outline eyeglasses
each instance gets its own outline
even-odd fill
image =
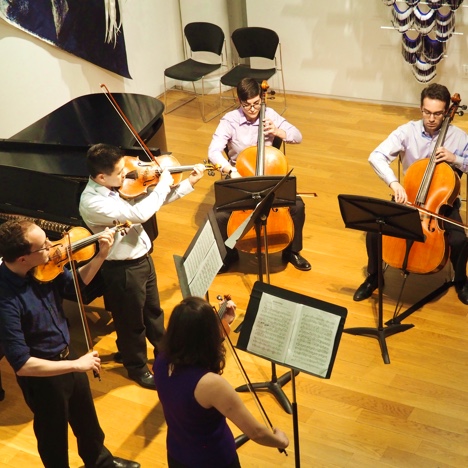
[[[50,240],[47,237],[46,239],[43,245],[45,245],[41,248],[30,252],[29,253],[28,255],[39,252],[45,250],[49,250],[51,247],[51,245],[47,245],[46,247],[46,244],[50,244]]]
[[[255,109],[260,108],[261,104],[261,100],[258,100],[253,103],[242,103],[241,101],[241,106],[245,109],[249,109],[253,108]]]
[[[439,118],[445,115],[445,111],[431,112],[425,109],[422,109],[423,116],[424,115],[428,117],[433,116],[436,118]]]

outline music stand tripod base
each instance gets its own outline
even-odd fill
[[[349,328],[342,330],[346,333],[354,335],[359,335],[376,338],[378,340],[381,350],[382,357],[385,364],[389,364],[390,362],[389,355],[385,339],[388,336],[394,335],[394,334],[405,331],[413,327],[413,324],[399,324],[395,325],[390,325],[387,327],[378,328],[364,327],[359,327]]]
[[[282,407],[288,414],[292,414],[293,412],[291,404],[289,400],[284,393],[282,386],[288,383],[291,379],[291,374],[292,373],[288,372],[278,378],[274,375],[272,376],[272,380],[264,382],[251,384],[252,388],[256,390],[265,391],[270,392],[278,401]],[[245,392],[249,391],[249,385],[243,385],[234,389],[238,392]],[[300,372],[294,369],[294,374],[297,376]]]
[[[338,195],[341,213],[346,227],[362,231],[378,233],[378,324],[377,328],[359,327],[342,330],[349,334],[366,336],[376,338],[379,342],[384,363],[389,365],[390,361],[385,338],[413,327],[411,324],[397,324],[384,327],[383,322],[383,279],[382,256],[382,236],[386,235],[416,241],[423,242],[424,238],[418,210],[408,206],[375,198],[352,195]]]

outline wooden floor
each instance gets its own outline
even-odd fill
[[[370,337],[343,334],[331,378],[326,380],[302,373],[296,378],[301,463],[305,467],[468,467],[468,307],[461,304],[452,288],[404,320],[415,327],[386,339],[391,364],[384,364],[378,341]],[[377,295],[360,303],[352,301],[353,292],[365,276],[366,257],[363,231],[345,229],[337,199],[338,194],[355,194],[389,199],[390,191],[374,174],[367,161],[368,155],[387,134],[403,122],[420,117],[417,109],[288,95],[288,108],[284,116],[301,129],[304,139],[301,145],[287,145],[286,154],[297,178],[299,192],[317,192],[318,198],[305,198],[307,214],[303,254],[312,264],[311,272],[302,272],[281,264],[279,253],[271,256],[271,284],[344,307],[349,311],[345,327],[375,327],[377,323]],[[91,384],[99,417],[106,436],[106,444],[115,455],[139,461],[143,467],[166,467],[165,437],[166,427],[156,393],[139,387],[127,379],[121,365],[114,363],[115,337],[108,314],[99,310],[101,302],[97,300],[90,316],[93,320],[92,332],[103,361],[102,381],[92,380]],[[158,215],[160,233],[153,254],[157,266],[159,288],[166,317],[182,297],[172,255],[183,255],[214,201],[213,184],[218,177],[202,179],[191,195],[162,209]],[[33,433],[31,414],[24,403],[11,370],[3,360],[0,364],[6,396],[0,404],[0,467],[40,466]],[[194,101],[165,116],[168,147],[182,164],[194,164],[206,158],[208,144],[220,118],[203,124]],[[238,450],[242,467],[295,466],[292,419],[269,393],[262,392],[260,397],[274,425],[285,430],[291,439],[288,458],[274,450],[248,442]],[[231,294],[238,305],[239,324],[243,317],[257,273],[255,258],[242,253],[240,261],[230,272],[216,276],[209,292],[212,300],[219,294]],[[441,272],[425,276],[409,275],[404,293],[404,310],[450,277],[450,267]],[[383,298],[384,322],[392,318],[402,279],[399,271],[388,269]],[[270,362],[244,352],[238,352],[252,382],[270,381]],[[244,383],[230,355],[224,376],[236,387]],[[82,466],[74,438],[70,432],[70,466]],[[249,394],[241,394],[249,408],[260,418]],[[468,131],[468,119],[457,117],[455,123]],[[284,386],[285,395],[292,399],[291,383]],[[282,375],[287,369],[279,367],[278,374]],[[279,99],[272,107],[282,107]]]

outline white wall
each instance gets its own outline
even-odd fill
[[[282,45],[286,88],[290,91],[376,101],[387,101],[396,103],[417,104],[421,90],[425,85],[417,82],[413,76],[410,65],[405,62],[401,54],[401,37],[397,30],[381,29],[381,26],[391,26],[391,8],[379,0],[247,0],[248,25],[269,27],[279,34]],[[461,65],[468,62],[468,8],[460,7],[456,13],[456,31],[464,34],[452,36],[448,41],[447,56],[437,65],[437,77],[433,81],[445,84],[452,93],[459,92],[468,101],[467,91],[468,79],[461,76]]]
[[[246,0],[248,25],[269,27],[277,31],[281,39],[287,91],[395,103],[417,104],[419,92],[423,86],[414,79],[409,66],[401,58],[399,33],[393,30],[382,30],[381,26],[390,25],[390,9],[380,0]],[[121,0],[129,68],[133,80],[123,78],[36,39],[0,20],[0,55],[2,59],[2,72],[0,76],[0,138],[8,138],[53,110],[74,98],[84,94],[102,92],[98,84],[105,83],[112,92],[131,92],[157,96],[163,92],[163,69],[182,59],[181,17],[178,0]],[[446,57],[438,66],[438,75],[435,81],[445,83],[452,93],[458,92],[466,102],[468,78],[461,77],[461,63],[468,63],[468,8],[461,7],[457,13],[457,32],[464,33],[450,38]],[[179,0],[182,7],[182,24],[191,21],[209,21],[219,23],[229,37],[227,25],[230,19],[227,6],[232,0]]]
[[[45,115],[72,99],[85,94],[101,92],[100,83],[105,83],[112,92],[130,92],[157,96],[163,92],[163,70],[182,57],[182,46],[180,28],[178,0],[122,0],[125,39],[130,73],[133,79],[126,79],[47,44],[19,30],[0,19],[0,56],[3,62],[0,77],[0,99],[2,111],[0,117],[0,138],[8,138]]]

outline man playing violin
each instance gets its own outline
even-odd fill
[[[172,175],[166,168],[160,175],[158,184],[139,197],[129,200],[122,198],[117,190],[122,184],[126,176],[124,154],[118,147],[105,144],[97,144],[88,149],[87,162],[90,178],[80,200],[80,213],[85,223],[94,232],[100,232],[106,227],[111,227],[115,221],[130,221],[132,226],[124,237],[117,236],[108,258],[101,269],[105,285],[104,292],[105,308],[112,313],[117,339],[117,346],[129,377],[144,388],[155,389],[153,377],[147,365],[147,338],[154,347],[154,354],[156,358],[158,345],[164,333],[164,315],[160,305],[155,268],[151,257],[152,243],[142,224],[148,220],[165,204],[176,200],[193,191],[193,186],[202,178],[205,168],[202,164],[195,165],[189,177],[174,188]]]
[[[52,245],[40,227],[28,221],[8,221],[0,226],[0,257],[4,258],[0,266],[0,344],[8,361],[14,370],[25,400],[34,415],[34,430],[41,459],[45,467],[68,467],[68,425],[69,423],[78,441],[78,451],[86,467],[140,467],[138,463],[114,457],[104,445],[104,434],[99,424],[86,372],[91,370],[99,373],[101,367],[98,352],[94,351],[77,358],[70,349],[70,336],[67,322],[62,305],[62,296],[74,294],[74,282],[71,271],[65,268],[62,273],[50,282],[38,283],[30,273],[35,267],[49,262],[49,250]],[[79,281],[83,284],[88,284],[102,265],[113,243],[113,234],[104,231],[99,237],[99,253],[84,266],[78,269]]]
[[[417,121],[411,121],[399,127],[370,154],[369,161],[377,175],[393,190],[395,202],[406,203],[408,198],[405,188],[399,183],[397,178],[390,166],[391,162],[400,157],[404,173],[415,162],[422,159],[431,157],[433,152],[445,117],[451,102],[451,97],[447,88],[439,84],[431,84],[421,92],[421,107],[422,119]],[[461,302],[468,305],[468,286],[466,272],[466,265],[468,257],[468,248],[464,228],[444,222],[444,228],[447,234],[450,248],[450,258],[454,271],[454,282],[458,296]],[[443,144],[436,149],[435,157],[437,163],[446,162],[458,173],[468,173],[468,134],[453,125],[449,125]],[[367,277],[355,292],[353,299],[359,301],[369,298],[378,286],[378,233],[367,233],[366,244],[368,256]],[[459,198],[457,198],[452,207],[447,207],[444,216],[461,223]]]
[[[240,105],[238,109],[227,113],[221,120],[213,136],[208,151],[208,156],[211,163],[219,165],[221,173],[232,178],[241,177],[236,168],[237,157],[243,150],[251,146],[257,146],[258,139],[259,119],[261,104],[261,88],[258,82],[252,78],[245,78],[237,85],[237,94]],[[290,208],[290,212],[294,226],[294,238],[282,253],[283,262],[290,263],[297,269],[307,271],[311,269],[311,265],[300,253],[303,247],[303,228],[305,220],[305,206],[303,200],[298,196],[296,200],[296,205]],[[295,145],[302,141],[302,136],[299,130],[271,108],[266,107],[264,123],[265,146],[271,146],[275,138]],[[215,213],[223,238],[227,240],[227,226],[231,212],[227,211]],[[239,257],[237,249],[229,249],[220,272],[227,271],[232,263],[236,262]],[[227,161],[224,155],[226,150],[228,156]]]

